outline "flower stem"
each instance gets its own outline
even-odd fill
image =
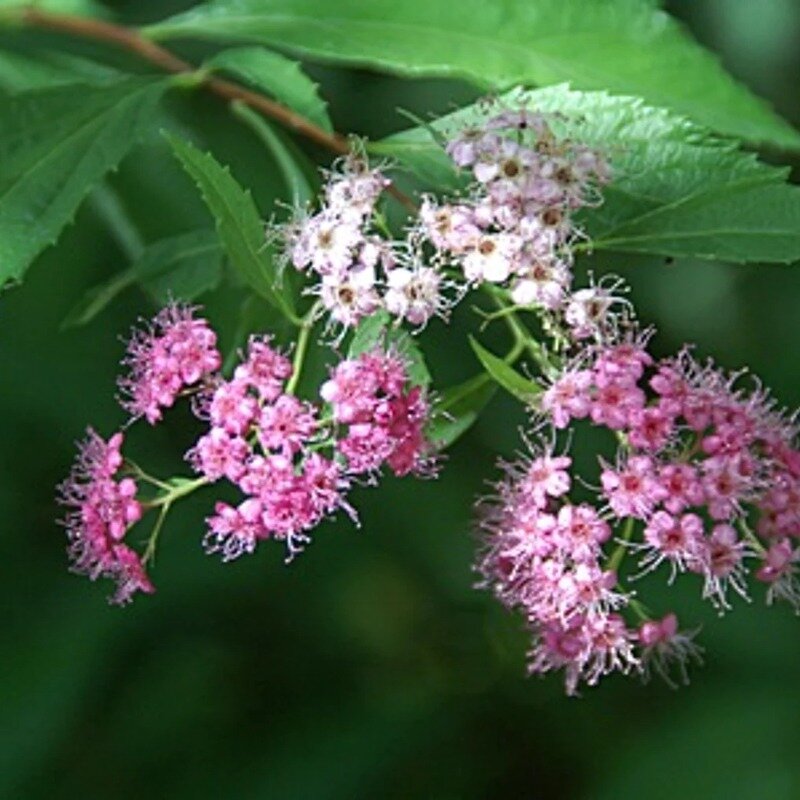
[[[743,534],[753,546],[757,553],[760,555],[766,554],[766,549],[762,543],[751,529],[744,519],[740,519],[737,523],[737,526]]]
[[[307,353],[314,322],[319,307],[319,303],[315,303],[305,316],[301,325],[296,345],[292,366],[293,371],[291,377],[287,383],[286,390],[286,394],[294,394],[300,381],[303,366]]]
[[[148,540],[142,559],[143,567],[154,562],[158,540],[169,510],[170,504],[165,504],[160,508],[158,517]]]
[[[627,545],[631,538],[633,533],[634,523],[633,517],[629,517],[626,521],[619,539],[617,546],[608,560],[606,566],[607,570],[616,572],[624,557],[627,550]]]
[[[544,373],[551,373],[554,367],[549,358],[545,349],[520,320],[516,313],[520,306],[510,305],[507,301],[507,293],[497,287],[484,283],[481,288],[491,296],[499,310],[490,316],[503,319],[516,341],[521,343],[537,363]]]
[[[175,479],[170,483],[159,482],[159,485],[164,488],[164,492],[149,503],[150,507],[156,507],[169,506],[174,502],[190,494],[208,484],[208,480],[205,476],[195,479],[181,478]]]

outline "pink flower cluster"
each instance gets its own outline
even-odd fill
[[[800,608],[796,565],[800,554],[790,543],[800,536],[800,453],[796,446],[796,424],[774,408],[774,402],[760,389],[750,393],[738,387],[740,374],[728,375],[711,363],[699,364],[686,349],[676,357],[655,361],[647,350],[646,337],[596,347],[590,365],[566,370],[543,395],[541,405],[560,429],[574,419],[586,418],[619,434],[623,443],[616,465],[602,465],[601,490],[609,511],[619,520],[641,520],[644,541],[630,546],[641,554],[640,567],[644,573],[666,564],[673,579],[677,572],[690,571],[703,577],[703,595],[722,609],[729,609],[728,589],[747,597],[746,561],[758,557],[763,564],[756,577],[770,585],[769,597],[784,597]]]
[[[581,680],[591,687],[610,671],[641,672],[652,654],[660,656],[659,667],[672,655],[681,660],[694,656],[697,649],[687,644],[688,638],[649,621],[639,631],[628,626],[621,612],[632,602],[631,595],[619,589],[616,572],[603,548],[613,536],[609,522],[592,504],[571,502],[570,456],[554,456],[548,448],[540,448],[530,457],[506,466],[506,479],[498,485],[497,495],[481,504],[484,545],[476,567],[482,578],[481,587],[491,590],[507,608],[522,611],[534,638],[529,655],[529,672],[541,674],[560,669],[564,672],[567,693],[575,694]]]
[[[220,368],[221,358],[216,346],[216,335],[205,320],[195,318],[196,309],[182,304],[171,303],[160,312],[147,327],[135,329],[130,338],[125,362],[131,373],[119,380],[119,387],[123,395],[122,405],[134,418],[143,417],[152,425],[162,419],[162,409],[171,407],[184,388],[197,383]]]
[[[285,392],[285,382],[292,374],[291,364],[263,338],[251,339],[246,356],[229,381],[219,380],[201,410],[211,427],[187,454],[194,469],[212,482],[225,477],[242,491],[246,498],[236,507],[218,502],[204,543],[209,553],[219,552],[226,561],[253,551],[259,541],[271,538],[285,542],[290,559],[309,542],[309,531],[342,507],[354,518],[356,514],[345,498],[355,476],[366,473],[374,477],[385,463],[397,476],[422,471],[429,447],[422,430],[428,418],[428,405],[420,387],[410,387],[405,362],[395,355],[378,349],[339,363],[321,390],[322,398],[331,405],[331,417],[324,419],[319,408]]]
[[[59,487],[59,501],[70,509],[65,520],[69,542],[68,550],[73,570],[94,580],[100,577],[112,579],[116,584],[116,589],[109,601],[116,604],[126,604],[137,591],[152,593],[154,589],[136,552],[124,542],[127,532],[143,515],[142,505],[136,498],[138,487],[131,477],[117,477],[124,462],[121,453],[123,433],[115,433],[107,443],[93,430],[89,428],[86,440],[79,445],[79,453],[69,477]]]
[[[457,167],[470,169],[474,179],[469,196],[459,202],[442,204],[428,197],[420,210],[419,232],[433,245],[441,259],[458,265],[471,286],[485,282],[510,286],[514,303],[553,311],[566,305],[572,276],[569,244],[576,234],[572,213],[593,200],[593,186],[608,181],[608,166],[599,154],[587,147],[557,140],[544,115],[524,111],[505,111],[487,120],[480,128],[468,129],[449,141],[446,150]]]
[[[396,353],[385,353],[379,350],[340,362],[320,391],[322,398],[331,405],[334,422],[346,427],[346,434],[337,441],[337,450],[346,460],[349,471],[354,474],[374,474],[385,462],[396,476],[430,473],[432,466],[424,431],[431,410],[420,386],[408,387],[407,366]]]
[[[383,238],[376,230],[376,204],[390,182],[379,170],[370,169],[356,156],[343,161],[342,171],[331,174],[325,189],[325,201],[317,214],[301,216],[284,231],[288,249],[287,258],[297,270],[317,275],[318,283],[314,289],[330,316],[331,323],[345,331],[380,309],[384,309],[394,317],[422,327],[433,315],[445,313],[447,303],[442,293],[444,282],[439,271],[424,264],[412,241],[396,242]]]
[[[151,485],[153,494],[145,501],[137,500],[138,486],[132,477],[115,478],[125,465],[120,450],[123,438],[119,432],[107,443],[91,430],[70,476],[60,487],[61,501],[71,509],[65,521],[70,540],[69,551],[74,570],[92,578],[109,577],[118,583],[113,602],[126,603],[136,591],[154,592],[139,555],[123,541],[130,527],[140,520],[145,510],[161,509],[145,554],[148,560],[170,504],[196,488],[225,479],[245,495],[236,506],[218,501],[204,540],[205,549],[227,561],[254,550],[259,540],[272,539],[284,542],[290,559],[310,541],[310,530],[342,508],[355,520],[356,516],[346,497],[355,482],[365,477],[373,484],[384,466],[397,475],[430,473],[432,447],[424,433],[430,409],[422,387],[413,384],[405,361],[391,346],[386,352],[380,344],[358,356],[339,361],[322,388],[320,403],[305,402],[294,395],[290,382],[295,377],[293,364],[265,337],[253,336],[229,380],[220,375],[216,337],[206,320],[196,317],[194,309],[173,305],[162,311],[146,329],[134,332],[126,361],[132,372],[122,381],[129,399],[123,401],[124,408],[154,424],[179,395],[192,395],[192,410],[210,426],[187,453],[187,459],[200,478],[160,481],[128,463],[126,472]]]
[[[617,340],[585,347],[575,363],[562,370],[538,401],[552,428],[553,436],[579,419],[613,431],[619,444],[616,464],[601,461],[597,503],[573,504],[568,497],[573,484],[568,455],[554,456],[546,449],[509,466],[497,496],[484,504],[485,546],[477,565],[483,581],[507,607],[522,611],[534,637],[528,669],[539,674],[563,668],[568,693],[574,693],[582,680],[591,686],[610,671],[669,674],[669,662],[676,661],[683,676],[688,661],[701,659],[691,634],[679,633],[673,613],[656,621],[623,585],[663,566],[671,582],[680,571],[699,575],[703,594],[721,612],[731,608],[731,593],[749,599],[750,561],[757,561],[754,578],[767,585],[766,601],[786,600],[800,611],[800,452],[797,448],[797,427],[757,384],[752,392],[741,387],[741,373],[727,374],[710,362],[699,364],[686,348],[676,357],[657,360],[648,351],[649,335],[631,331]],[[612,553],[604,552],[614,525],[617,543]],[[619,573],[631,553],[639,561],[635,567]],[[632,611],[639,627],[628,621]]]

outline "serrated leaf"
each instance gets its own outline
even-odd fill
[[[139,283],[158,303],[163,304],[171,299],[192,301],[205,292],[216,287],[221,279],[222,261],[222,252],[217,233],[212,230],[199,230],[167,238],[148,245],[134,264],[129,268],[119,273],[106,282],[89,290],[69,313],[63,323],[63,327],[73,327],[88,323],[124,290]]]
[[[603,190],[604,204],[581,213],[580,223],[591,239],[576,249],[601,249],[735,261],[790,262],[800,259],[800,188],[785,183],[789,170],[765,165],[752,154],[739,150],[735,143],[712,136],[708,131],[665,110],[648,107],[638,98],[608,96],[605,92],[579,92],[562,86],[530,91],[513,90],[500,100],[501,107],[524,107],[555,114],[551,121],[558,134],[601,149],[612,164],[613,179]],[[371,147],[374,153],[391,156],[409,167],[428,184],[455,189],[460,181],[448,158],[426,128],[414,128],[391,137]],[[431,123],[436,132],[449,135],[465,126],[480,124],[491,112],[481,103]]]
[[[488,89],[499,90],[515,85],[550,85],[568,81],[581,90],[599,89],[640,96],[652,104],[671,108],[723,133],[794,149],[800,148],[800,134],[723,70],[716,57],[699,46],[671,17],[646,0],[507,0],[501,3],[478,0],[370,0],[329,0],[212,0],[145,30],[153,38],[190,37],[254,41],[287,49],[310,58],[385,71],[406,76],[438,76],[464,78]]]
[[[86,196],[108,171],[115,168],[148,128],[158,102],[170,82],[145,79],[128,79],[106,86],[74,85],[26,93],[11,98],[0,106],[0,243],[0,285],[10,280],[19,280],[37,255],[56,240]]]
[[[493,380],[499,385],[524,403],[528,403],[542,391],[539,385],[519,373],[505,361],[492,353],[479,344],[475,338],[470,335],[469,340],[472,348],[482,365]]]
[[[287,283],[281,284],[275,254],[266,241],[263,223],[250,192],[242,188],[226,167],[221,166],[210,153],[204,153],[188,142],[171,135],[165,134],[176,156],[197,185],[216,223],[221,243],[232,265],[252,288],[289,319],[297,320],[293,300],[288,290]]]
[[[449,447],[469,429],[477,420],[481,412],[493,397],[497,388],[497,383],[492,380],[487,373],[484,372],[460,384],[450,387],[442,392],[434,409],[434,416],[426,431],[427,437],[441,449]]]
[[[303,71],[298,63],[280,54],[262,47],[243,47],[221,51],[205,63],[205,67],[229,72],[248,83],[272,96],[282,103],[311,121],[328,132],[333,130],[325,102],[320,98],[318,86]]]

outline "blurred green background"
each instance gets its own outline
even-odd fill
[[[500,454],[513,454],[522,420],[512,402],[498,396],[478,426],[452,452],[438,482],[387,481],[381,489],[355,493],[364,526],[358,532],[346,520],[322,527],[308,552],[287,569],[275,545],[225,567],[201,553],[202,520],[213,501],[210,491],[172,513],[153,575],[160,591],[123,610],[107,607],[103,588],[68,574],[52,488],[68,470],[76,440],[89,420],[107,434],[124,420],[113,396],[121,333],[151,305],[137,290],[125,294],[88,327],[62,332],[59,324],[84,291],[126,264],[119,244],[108,233],[98,204],[87,203],[61,241],[41,258],[22,286],[0,296],[0,537],[4,623],[0,704],[0,796],[11,798],[492,798],[800,798],[800,622],[785,608],[763,609],[760,597],[720,620],[698,601],[696,581],[660,594],[688,621],[702,623],[708,663],[681,692],[612,677],[580,700],[564,698],[560,681],[524,678],[525,637],[518,622],[472,588],[471,507]],[[790,406],[800,405],[800,268],[693,264],[642,259],[591,266],[616,269],[632,281],[641,316],[660,327],[657,348],[667,352],[692,339],[727,366],[749,365]],[[795,0],[678,0],[667,5],[737,75],[800,126],[800,4]],[[465,85],[441,81],[403,81],[319,67],[310,70],[322,84],[337,128],[377,136],[406,126],[397,106],[422,114],[448,109],[475,96]],[[207,213],[155,136],[110,179],[146,240],[208,224]],[[184,124],[200,119],[194,135],[253,186],[262,210],[272,207],[276,168],[249,132],[236,126],[216,100],[198,95],[176,102],[169,112]],[[181,470],[180,458],[198,429],[178,412],[172,426],[134,434],[131,448],[163,474]],[[476,370],[469,352],[434,324],[424,339],[435,378],[444,386]],[[235,287],[209,298],[209,312],[229,345],[241,297]],[[114,8],[131,22],[158,18],[188,4],[158,0],[127,0]],[[121,55],[103,51],[108,62],[131,66]],[[475,323],[462,312],[455,327]]]

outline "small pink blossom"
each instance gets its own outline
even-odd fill
[[[121,452],[124,436],[119,432],[106,442],[94,430],[88,429],[86,440],[79,445],[79,452],[69,477],[59,486],[59,501],[70,510],[64,521],[69,541],[68,552],[74,572],[88,576],[92,581],[102,576],[116,582],[116,592],[109,598],[111,603],[122,604],[129,602],[135,592],[153,593],[154,588],[147,577],[139,556],[123,542],[130,527],[140,520],[143,512],[141,503],[135,498],[139,488],[131,477],[115,478],[123,463]]]
[[[313,436],[317,428],[316,410],[310,404],[304,403],[290,395],[282,395],[272,404],[266,405],[262,408],[257,426],[259,440],[265,450],[280,451],[289,456],[301,451]]]
[[[195,317],[196,308],[174,303],[163,309],[145,328],[134,330],[128,343],[126,356],[123,363],[129,370],[129,374],[118,381],[123,397],[121,404],[134,418],[143,417],[152,425],[162,418],[162,410],[172,406],[182,390],[197,383],[220,368],[221,357],[216,345],[216,335],[205,320]]]
[[[652,671],[657,672],[670,687],[677,688],[671,676],[673,663],[676,667],[683,684],[689,684],[688,667],[690,661],[702,665],[702,648],[693,641],[697,631],[680,633],[678,629],[678,621],[675,613],[669,613],[663,619],[644,622],[638,630],[638,638],[643,648],[642,663],[644,679],[649,680]]]
[[[248,384],[241,380],[234,380],[229,382],[221,382],[214,391],[209,404],[208,411],[209,418],[213,426],[220,428],[234,436],[245,436],[259,413],[259,406],[256,398],[249,393]]]
[[[559,429],[566,428],[572,419],[581,419],[587,417],[592,407],[592,400],[590,391],[593,380],[590,370],[574,369],[563,372],[544,393],[541,400],[542,410],[552,416],[553,425]]]
[[[246,471],[246,464],[251,452],[248,443],[240,437],[232,435],[222,428],[214,427],[207,434],[200,438],[191,450],[187,454],[187,459],[197,472],[202,474],[211,481],[216,481],[224,477],[234,483],[241,479]]]
[[[643,572],[648,572],[657,568],[663,561],[669,563],[671,571],[669,582],[673,581],[677,573],[692,569],[701,563],[705,548],[703,537],[703,521],[698,515],[690,513],[675,517],[664,511],[659,510],[654,513],[647,523],[644,533],[644,547],[648,550],[640,563]]]
[[[270,337],[252,336],[248,343],[246,359],[236,367],[232,383],[239,385],[246,385],[254,389],[263,401],[272,402],[281,394],[284,383],[292,376],[292,366],[288,358],[272,347]]]
[[[607,467],[602,471],[601,478],[602,489],[609,502],[609,506],[617,517],[634,517],[644,519],[650,515],[657,503],[664,499],[665,492],[656,476],[653,460],[646,456],[631,456],[619,470],[613,470]]]

